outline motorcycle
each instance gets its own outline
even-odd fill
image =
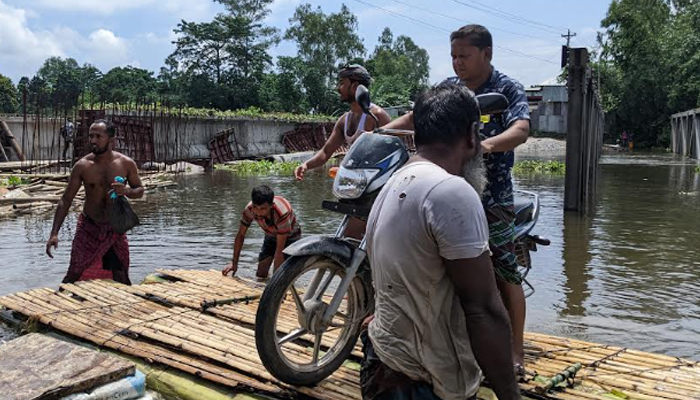
[[[356,348],[362,321],[373,313],[374,295],[364,239],[358,240],[344,235],[351,217],[366,219],[378,193],[394,172],[403,166],[409,158],[409,150],[400,136],[414,133],[409,131],[379,129],[371,134],[363,133],[350,148],[334,177],[333,192],[339,201],[323,201],[321,208],[343,214],[343,218],[334,235],[320,235],[303,238],[285,249],[284,253],[290,256],[274,274],[262,294],[256,316],[255,333],[257,350],[263,364],[270,373],[282,382],[295,385],[312,385],[321,381],[337,370]],[[516,202],[516,245],[521,273],[526,277],[531,268],[530,251],[536,251],[537,244],[548,245],[549,240],[530,234],[536,223],[539,212],[538,195],[523,191]],[[482,114],[499,114],[509,105],[503,95],[493,93],[476,96]],[[369,94],[366,88],[359,86],[355,97],[365,113],[371,116]],[[534,292],[534,288],[524,279],[525,290],[529,296]]]

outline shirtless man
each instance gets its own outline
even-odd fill
[[[111,203],[110,192],[133,199],[141,198],[144,192],[135,162],[130,158],[112,150],[116,128],[111,122],[104,120],[97,120],[89,127],[89,140],[92,152],[77,162],[73,168],[68,186],[58,204],[50,237],[46,245],[46,254],[53,259],[51,248],[58,248],[58,233],[74,198],[82,184],[85,188],[85,200],[82,212],[79,217],[75,236],[72,246],[70,268],[62,283],[70,283],[81,280],[100,279],[110,279],[130,285],[128,274],[129,262],[129,250],[126,235],[114,232],[109,222]],[[117,176],[124,177],[130,186],[114,182]]]
[[[371,82],[371,77],[365,68],[356,64],[350,64],[341,68],[338,74],[337,90],[340,96],[340,100],[350,104],[350,111],[342,115],[337,121],[329,138],[321,149],[311,158],[296,168],[294,173],[297,180],[303,180],[306,170],[323,166],[337,150],[344,144],[350,146],[360,135],[364,131],[372,131],[376,128],[383,126],[391,121],[390,116],[379,106],[371,103],[370,110],[378,119],[378,123],[362,111],[360,104],[356,102],[355,95],[358,85],[369,87]],[[361,239],[365,230],[365,222],[357,218],[351,218],[345,232],[346,236]]]
[[[350,145],[357,139],[362,131],[371,131],[390,122],[391,118],[381,107],[372,104],[370,110],[378,119],[379,123],[362,112],[360,105],[355,100],[355,93],[358,86],[363,85],[369,88],[371,81],[371,77],[365,68],[356,64],[351,64],[343,67],[339,70],[337,89],[341,101],[350,104],[350,111],[342,115],[337,121],[329,138],[322,148],[311,158],[296,168],[294,173],[297,180],[302,180],[307,170],[323,166],[330,158],[343,144]]]

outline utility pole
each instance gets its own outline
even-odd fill
[[[569,59],[570,41],[571,38],[576,36],[576,33],[571,33],[570,29],[567,29],[567,34],[562,34],[561,36],[562,38],[566,38],[567,40],[566,46],[562,46],[561,67],[561,68],[565,68],[568,64]]]
[[[561,37],[567,39],[567,43],[566,45],[567,49],[570,48],[570,40],[571,38],[576,36],[576,33],[571,33],[570,29],[567,29],[567,34],[562,34]]]

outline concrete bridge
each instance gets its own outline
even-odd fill
[[[81,156],[86,148],[87,127],[96,118],[106,117],[117,124],[117,138],[114,148],[139,161],[173,162],[183,160],[206,160],[212,158],[212,147],[222,146],[231,147],[227,151],[236,159],[264,157],[289,151],[283,142],[284,133],[294,132],[301,124],[289,121],[260,119],[241,117],[203,117],[121,114],[110,115],[109,111],[89,111],[80,118],[76,120],[76,136],[74,144],[77,156]],[[25,119],[21,116],[0,116],[7,125],[22,148],[27,160],[57,160],[62,155],[63,141],[60,135],[60,129],[63,123],[62,118],[37,118],[31,115]],[[11,160],[17,160],[16,155],[8,147],[8,155]],[[319,129],[327,123],[316,123]]]
[[[674,153],[690,157],[696,159],[700,159],[700,108],[691,110],[671,115],[671,147]]]

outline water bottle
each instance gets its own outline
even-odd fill
[[[114,180],[116,183],[120,183],[124,184],[126,181],[124,177],[119,176],[115,176]],[[110,190],[110,198],[113,200],[117,198],[117,195],[115,191],[114,190]]]

